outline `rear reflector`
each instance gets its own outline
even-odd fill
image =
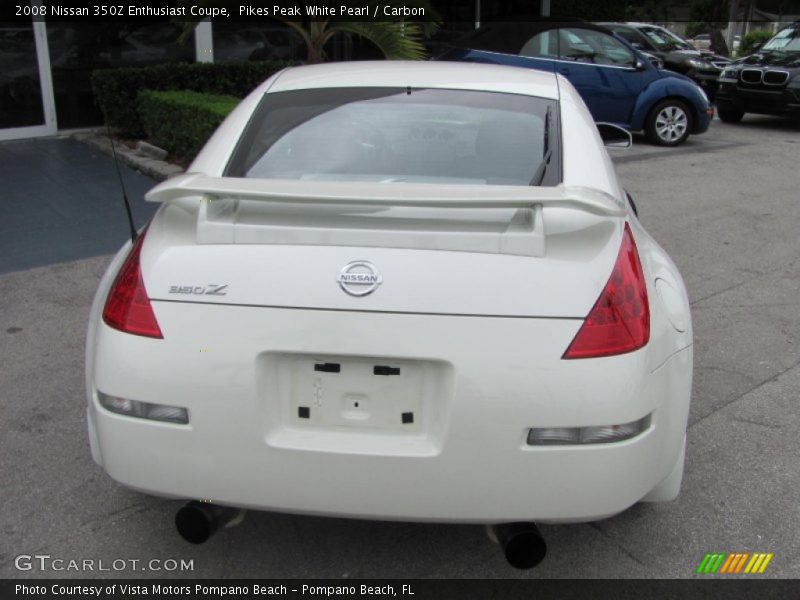
[[[644,278],[636,247],[629,225],[625,223],[622,241],[618,256],[610,277],[598,299],[562,358],[567,359],[589,358],[616,355],[633,351],[646,345],[649,339],[649,308]]]
[[[633,422],[615,425],[583,427],[566,427],[534,428],[528,429],[527,444],[537,446],[546,445],[570,445],[593,444],[614,443],[633,438],[648,429],[650,425],[650,414],[641,419]]]
[[[140,265],[140,253],[146,232],[146,228],[137,237],[110,290],[103,312],[103,321],[111,327],[126,333],[142,336],[162,339],[163,335],[157,322],[144,286]]]
[[[98,391],[97,396],[100,403],[103,407],[111,412],[121,415],[171,423],[182,424],[188,424],[189,420],[187,408],[173,406],[149,403],[118,397],[110,396]]]

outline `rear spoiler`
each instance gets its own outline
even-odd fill
[[[152,202],[168,202],[187,197],[201,196],[208,200],[233,199],[285,203],[385,207],[462,208],[500,209],[505,208],[532,208],[536,205],[571,207],[602,216],[624,216],[626,211],[622,204],[611,195],[591,188],[561,185],[552,187],[515,186],[450,185],[373,183],[308,180],[292,180],[210,177],[199,174],[187,173],[164,181],[146,194],[146,200]]]
[[[240,243],[388,247],[447,250],[532,256],[545,256],[544,207],[570,207],[600,216],[621,217],[627,214],[623,205],[612,196],[589,188],[560,186],[552,187],[414,184],[304,180],[276,180],[210,177],[198,174],[186,174],[166,180],[146,194],[146,201],[167,203],[184,199],[199,199],[197,244],[231,244]],[[262,202],[261,208],[254,204],[240,205],[239,200]],[[443,209],[462,209],[449,214]],[[515,211],[509,220],[508,209]]]

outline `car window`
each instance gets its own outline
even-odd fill
[[[602,65],[633,66],[635,62],[635,55],[629,48],[613,37],[605,33],[592,30],[576,28],[560,29],[560,44],[559,55],[561,59]]]
[[[558,57],[558,42],[556,30],[550,30],[539,33],[528,40],[519,52],[520,56],[535,57],[554,59]]]
[[[800,27],[788,27],[780,31],[763,46],[762,50],[800,51]]]
[[[545,125],[548,113],[554,114],[557,107],[555,101],[523,95],[460,90],[392,88],[331,88],[267,93],[256,111],[229,164],[225,175],[235,177],[397,183],[428,183],[490,185],[530,185],[545,155]],[[560,180],[560,165],[550,164],[543,185],[556,185]],[[550,119],[549,150],[557,146],[558,133],[556,119]]]
[[[625,28],[614,27],[612,30],[623,38],[632,44],[637,43],[643,46],[646,46],[647,42],[642,36],[635,31]]]
[[[690,45],[667,30],[653,27],[642,27],[641,30],[651,43],[660,50],[665,51],[676,49],[691,49]]]

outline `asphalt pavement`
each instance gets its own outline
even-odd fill
[[[2,195],[3,218],[0,222],[0,273],[4,273],[110,253],[118,250],[128,231],[120,176],[131,203],[136,227],[141,227],[158,207],[144,202],[143,195],[153,184],[152,180],[122,164],[118,175],[113,160],[105,154],[69,138],[45,138],[39,139],[0,143],[0,176]]]
[[[510,568],[479,526],[374,522],[250,512],[241,526],[224,530],[203,546],[188,545],[173,531],[172,518],[180,502],[154,498],[124,490],[91,461],[86,435],[83,369],[86,320],[95,287],[110,258],[108,254],[0,274],[0,475],[3,509],[0,513],[0,577],[290,577],[370,578],[425,577],[569,578],[576,577],[696,577],[695,570],[706,552],[769,552],[775,555],[762,577],[800,578],[800,349],[800,126],[776,119],[748,116],[740,126],[713,122],[709,132],[676,149],[656,148],[639,139],[631,150],[612,152],[622,181],[636,199],[641,221],[678,264],[687,284],[692,304],[695,333],[695,377],[683,490],[675,503],[637,505],[617,516],[597,523],[541,527],[550,547],[541,566],[525,573]],[[40,554],[67,560],[140,560],[135,569],[86,572],[15,568],[16,556]],[[150,559],[192,561],[193,570],[168,572],[141,570]],[[115,245],[124,243],[124,229],[116,236]],[[14,251],[2,241],[1,252]]]

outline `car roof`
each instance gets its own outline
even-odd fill
[[[625,28],[637,30],[641,28],[650,28],[657,29],[669,32],[669,29],[662,26],[650,23],[640,22],[602,22],[597,24],[607,28],[620,27],[625,27]]]
[[[350,62],[329,63],[290,68],[282,71],[264,91],[275,92],[306,89],[346,87],[373,87],[462,89],[522,94],[551,99],[559,99],[559,92],[555,76],[550,72],[506,66],[460,62],[436,61],[354,61]]]
[[[665,27],[658,25],[650,23],[640,22],[627,22],[623,24],[625,24],[636,28],[641,27],[649,27],[657,29],[667,30]]]
[[[577,19],[555,18],[532,21],[504,22],[493,22],[485,24],[455,42],[456,47],[505,53],[510,54],[517,54],[530,38],[541,32],[558,28],[575,27],[597,31],[611,35],[614,33],[606,27]]]

